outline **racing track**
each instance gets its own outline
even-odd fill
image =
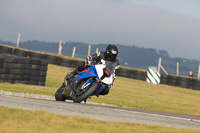
[[[81,104],[69,102],[63,102],[51,100],[46,100],[27,98],[16,97],[8,96],[4,96],[0,95],[0,105],[11,107],[29,109],[39,109],[48,111],[53,113],[60,114],[68,115],[81,116],[88,117],[100,120],[114,121],[131,122],[150,124],[168,126],[179,128],[187,128],[200,129],[200,116],[188,115],[169,113],[143,110],[133,109],[122,108],[103,106],[87,104]]]

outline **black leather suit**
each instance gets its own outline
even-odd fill
[[[87,62],[93,62],[93,64],[97,64],[101,62],[102,59],[108,61],[112,61],[108,58],[106,58],[105,53],[106,52],[102,51],[98,53],[95,53],[94,55],[87,57]],[[81,63],[76,69],[75,72],[76,75],[77,71],[80,72],[87,68],[88,67],[87,63],[85,63],[84,61],[82,62]],[[107,95],[109,92],[111,86],[108,86],[108,85],[98,94],[101,95]],[[119,65],[119,63],[117,59],[115,59],[114,64],[115,62],[116,69],[118,69]]]

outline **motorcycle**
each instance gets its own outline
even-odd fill
[[[115,76],[115,67],[116,67],[115,63],[114,63],[110,61],[101,60],[101,63],[95,65],[93,64],[89,66],[84,70],[71,79],[69,79],[66,77],[70,74],[70,70],[64,79],[64,81],[62,85],[55,93],[55,99],[58,101],[65,101],[66,99],[71,100],[73,100],[73,102],[79,103],[83,101],[86,103],[86,100],[92,96],[96,96],[99,97],[99,93],[107,86],[111,86],[113,83]]]

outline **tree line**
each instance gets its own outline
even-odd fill
[[[159,57],[163,58],[162,59],[162,66],[167,70],[169,74],[176,74],[176,64],[178,61],[180,65],[179,68],[180,75],[184,75],[188,76],[188,72],[191,70],[196,74],[197,74],[199,62],[195,60],[191,60],[179,57],[175,58],[171,58],[168,54],[168,52],[164,50],[157,50],[152,48],[148,48],[133,46],[128,46],[117,44],[116,44],[119,50],[119,52],[118,59],[121,66],[125,66],[135,68],[144,69],[148,69],[149,66],[157,66]],[[41,41],[34,40],[30,41],[20,42],[20,43],[19,47],[22,48],[27,49],[44,52],[57,54],[58,50],[59,42],[47,42]],[[62,55],[67,56],[72,56],[72,51],[75,46],[76,48],[75,58],[81,58],[85,59],[88,53],[88,48],[89,44],[88,43],[80,42],[76,42],[68,41],[70,42],[66,42],[62,43]],[[91,44],[91,54],[95,53],[97,47],[99,51],[104,51],[106,47],[109,44]],[[12,42],[8,42],[0,40],[0,44],[4,44],[16,47],[16,44]]]

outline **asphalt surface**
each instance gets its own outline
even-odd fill
[[[83,104],[68,102],[63,102],[51,100],[47,100],[28,98],[17,97],[0,95],[0,105],[17,108],[30,109],[37,109],[44,110],[57,114],[69,115],[78,116],[82,116],[97,119],[99,120],[114,121],[128,122],[141,123],[157,125],[169,126],[179,128],[187,128],[200,129],[200,116],[188,115],[170,113],[164,112],[160,112],[143,110],[131,109],[112,107],[96,105],[87,104]]]

